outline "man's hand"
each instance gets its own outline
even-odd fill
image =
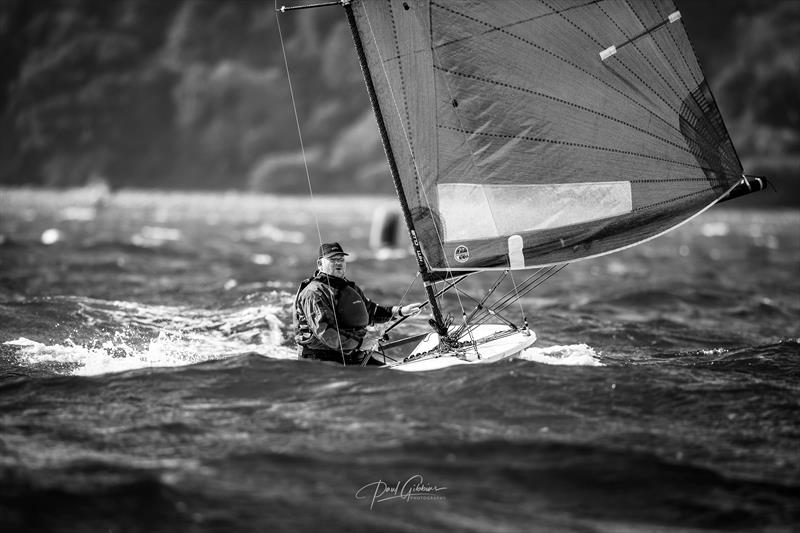
[[[417,314],[421,311],[421,307],[424,303],[416,302],[417,303],[412,303],[405,306],[399,307],[398,311],[399,317],[408,317],[413,316]]]
[[[368,332],[364,338],[359,349],[360,350],[366,352],[376,351],[380,348],[379,342],[381,337],[379,334]]]
[[[378,338],[372,340],[366,341],[362,344],[361,351],[366,352],[374,352],[378,351],[380,347]]]

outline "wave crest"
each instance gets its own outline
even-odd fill
[[[585,344],[577,344],[573,345],[558,345],[547,347],[532,347],[525,350],[516,357],[519,359],[552,365],[581,366],[605,366],[600,360],[598,353],[591,347]]]

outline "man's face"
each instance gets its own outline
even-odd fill
[[[318,259],[318,267],[319,271],[328,275],[344,279],[346,270],[346,261],[344,255],[339,254],[329,257]]]

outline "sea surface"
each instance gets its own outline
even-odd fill
[[[373,300],[387,304],[422,300],[424,295],[405,239],[393,250],[369,246],[372,221],[395,204],[387,197],[276,197],[235,193],[115,192],[93,187],[68,192],[0,189],[0,531],[90,532],[270,532],[365,531],[568,532],[799,531],[800,522],[800,210],[713,209],[667,235],[623,252],[570,265],[507,311],[512,321],[525,317],[540,339],[517,359],[416,374],[296,360],[291,339],[291,309],[296,284],[313,271],[319,240],[338,241],[353,254],[347,272]],[[444,307],[456,322],[472,302],[448,297]],[[417,316],[396,329],[411,333],[426,331],[426,316]],[[465,281],[464,290],[476,295],[493,277]]]

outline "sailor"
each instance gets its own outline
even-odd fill
[[[339,362],[347,365],[359,363],[378,347],[378,335],[367,335],[367,326],[388,321],[393,318],[411,316],[420,312],[421,303],[390,307],[379,305],[366,298],[363,292],[356,284],[345,277],[347,255],[338,242],[320,244],[317,262],[317,269],[313,276],[301,282],[295,300],[294,317],[295,337],[300,358]]]

